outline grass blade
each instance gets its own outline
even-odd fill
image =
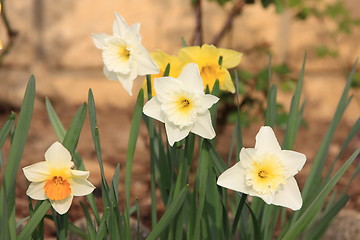
[[[185,186],[180,192],[170,205],[168,209],[167,209],[162,217],[159,221],[155,226],[152,231],[149,235],[147,239],[148,240],[153,240],[157,239],[159,235],[163,232],[170,223],[172,219],[176,216],[179,210],[182,206],[187,195],[188,191],[188,186]]]
[[[290,225],[289,229],[283,234],[280,239],[285,240],[290,240],[295,239],[308,225],[317,215],[321,209],[326,198],[330,192],[345,172],[349,167],[355,160],[360,152],[360,148],[358,148],[346,162],[341,167],[329,181],[321,190],[316,197],[305,211],[301,213],[300,217]]]
[[[46,213],[51,206],[50,201],[46,200],[45,201],[44,200],[38,209],[37,209],[31,217],[29,221],[19,235],[17,239],[20,240],[22,240],[29,239],[29,238],[40,222],[44,217]]]
[[[318,152],[315,158],[313,165],[305,183],[302,193],[302,198],[303,196],[305,208],[310,201],[312,193],[318,191],[314,191],[314,189],[321,184],[322,169],[323,169],[331,141],[333,137],[338,124],[348,104],[348,94],[355,70],[357,65],[357,61],[356,61],[350,74],[348,80],[344,89],[333,118],[326,134]]]
[[[93,90],[89,89],[88,95],[89,115],[91,131],[94,145],[97,156],[98,162],[100,169],[102,181],[103,186],[104,186],[107,192],[109,187],[105,177],[105,174],[103,166],[103,162],[101,152],[100,136],[97,124],[96,113],[96,109],[95,102],[92,91]]]
[[[10,151],[3,179],[3,187],[0,193],[0,200],[5,199],[6,194],[6,211],[10,213],[9,218],[9,228],[10,238],[12,239],[16,237],[16,233],[15,210],[15,186],[16,174],[19,167],[28,134],[28,131],[30,126],[34,104],[36,92],[36,88],[35,77],[32,75],[29,79],[22,104],[16,128],[12,139]],[[3,212],[4,210],[2,204],[0,204],[0,215],[3,216]],[[4,192],[6,188],[6,193]]]
[[[66,134],[62,143],[65,148],[67,148],[71,155],[72,156],[74,156],[75,152],[83,125],[86,117],[87,107],[87,103],[83,103],[79,108],[74,117]],[[73,159],[77,168],[80,168],[78,167],[84,163],[80,162],[75,159]]]
[[[292,149],[295,139],[297,132],[297,122],[299,111],[300,99],[302,90],[304,74],[305,70],[306,57],[306,53],[303,62],[302,67],[298,80],[296,89],[291,102],[289,117],[288,119],[286,132],[285,135],[282,146],[283,149]]]

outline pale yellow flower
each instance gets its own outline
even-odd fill
[[[172,77],[166,77],[156,78],[154,84],[157,95],[147,102],[143,109],[144,114],[165,123],[165,128],[169,143],[172,147],[174,143],[183,139],[191,132],[192,132],[204,138],[210,139],[214,138],[216,134],[212,125],[210,113],[208,109],[220,99],[215,96],[204,93],[202,82],[197,65],[195,63],[191,63],[186,65],[177,79]]]
[[[220,175],[218,179],[217,184],[223,187],[254,196],[262,198],[268,204],[272,204],[289,208],[293,210],[299,210],[302,205],[302,198],[298,186],[294,177],[302,168],[306,161],[306,157],[304,154],[288,150],[282,150],[271,127],[266,126],[261,128],[256,137],[256,141],[255,148],[243,148],[240,153],[240,161]]]
[[[96,34],[91,34],[96,47],[102,50],[102,56],[104,64],[103,70],[106,77],[111,80],[119,80],[127,92],[132,96],[132,88],[134,79],[139,75],[143,76],[149,74],[154,74],[159,73],[158,67],[154,61],[151,58],[148,52],[141,43],[140,28],[140,24],[134,24],[130,26],[126,23],[122,16],[115,12],[115,20],[113,26],[113,35],[103,34],[104,33]]]
[[[221,48],[217,48],[212,45],[205,44],[200,47],[198,46],[193,46],[182,48],[179,53],[180,59],[186,63],[194,62],[194,63],[198,64],[203,83],[205,89],[207,85],[211,91],[217,79],[219,80],[220,88],[221,90],[228,91],[234,94],[235,90],[234,84],[228,71],[228,69],[236,67],[240,62],[243,54],[233,50]],[[221,65],[219,65],[219,61],[220,57],[222,58]]]
[[[90,194],[95,188],[87,179],[89,175],[88,171],[73,170],[74,163],[71,160],[71,156],[68,150],[59,142],[54,142],[45,153],[45,160],[23,168],[24,176],[31,182],[26,192],[27,195],[33,199],[38,200],[42,200],[49,199],[53,208],[60,214],[66,213],[70,207],[74,196],[82,196]]]

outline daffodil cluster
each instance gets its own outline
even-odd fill
[[[216,134],[211,119],[209,109],[220,100],[217,96],[203,93],[205,89],[212,90],[216,81],[219,81],[219,86],[221,90],[235,93],[235,88],[228,69],[236,67],[241,62],[242,54],[233,50],[221,48],[206,44],[199,46],[192,46],[181,48],[177,56],[169,55],[160,50],[149,54],[141,44],[141,39],[139,33],[139,24],[128,26],[120,15],[116,14],[116,18],[113,29],[114,35],[110,36],[105,34],[92,34],[96,46],[103,50],[104,72],[109,79],[119,80],[130,94],[134,78],[138,75],[151,75],[152,97],[144,106],[143,113],[165,124],[167,138],[170,145],[183,139],[191,132],[207,139],[213,139]],[[304,154],[281,149],[273,131],[271,127],[262,127],[257,135],[255,148],[243,148],[240,153],[240,161],[220,175],[217,181],[218,185],[237,191],[261,198],[268,204],[278,205],[297,210],[302,207],[302,198],[294,176],[305,164],[306,158]],[[143,87],[147,87],[146,78]]]
[[[221,90],[233,93],[235,92],[235,87],[230,75],[228,69],[238,66],[242,58],[242,54],[233,50],[222,48],[218,48],[213,45],[205,44],[201,46],[192,46],[181,48],[177,56],[169,55],[159,50],[155,52],[151,53],[151,55],[160,68],[160,73],[156,75],[152,75],[152,84],[154,78],[162,77],[168,64],[170,68],[169,76],[176,78],[179,74],[184,66],[190,63],[196,63],[198,66],[204,89],[208,87],[211,92],[216,81],[218,79]],[[146,88],[146,79],[143,86]],[[153,95],[156,93],[154,90]]]

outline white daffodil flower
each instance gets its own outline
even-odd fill
[[[87,179],[89,175],[88,171],[73,170],[74,163],[71,160],[71,156],[68,150],[59,142],[54,142],[45,153],[45,160],[23,168],[24,175],[31,183],[27,189],[26,194],[33,199],[38,200],[42,200],[49,199],[53,208],[60,214],[66,213],[70,207],[74,196],[82,196],[90,194],[95,188]]]
[[[146,103],[143,109],[144,114],[165,123],[165,127],[169,143],[172,147],[174,143],[183,139],[191,132],[192,132],[204,138],[210,139],[214,138],[216,134],[212,125],[210,113],[208,109],[219,100],[219,98],[210,94],[205,94],[203,89],[204,89],[197,64],[191,63],[186,65],[177,79],[172,77],[166,77],[156,78],[154,81],[154,85],[156,92],[156,96]]]
[[[296,181],[294,177],[302,168],[305,164],[306,158],[304,154],[288,150],[282,150],[271,127],[263,126],[257,134],[255,148],[242,148],[240,155],[240,161],[220,175],[218,179],[217,184],[223,187],[254,196],[262,198],[267,204],[271,204],[286,207],[295,211],[300,209],[302,205],[302,198]]]
[[[159,73],[159,69],[155,62],[153,61],[148,52],[141,44],[141,37],[139,33],[140,28],[140,24],[138,23],[128,26],[122,16],[115,12],[115,20],[113,26],[113,35],[103,34],[104,33],[96,34],[92,34],[93,40],[97,48],[102,49],[102,56],[104,64],[104,73],[107,78],[111,80],[119,80],[127,92],[132,96],[132,88],[134,79],[139,75],[154,74]]]

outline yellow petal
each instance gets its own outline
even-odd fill
[[[202,58],[202,52],[199,46],[189,46],[191,47],[186,47],[181,49],[179,52],[179,57],[186,63],[194,62],[199,64]]]
[[[220,89],[223,90],[228,91],[232,93],[235,93],[235,87],[233,82],[229,73],[226,69],[224,69],[225,73],[226,74],[224,79],[222,83],[221,85],[220,83]]]
[[[222,64],[223,67],[228,68],[232,68],[237,66],[240,62],[242,57],[242,53],[232,50],[223,48],[219,48],[220,55],[223,57]]]

